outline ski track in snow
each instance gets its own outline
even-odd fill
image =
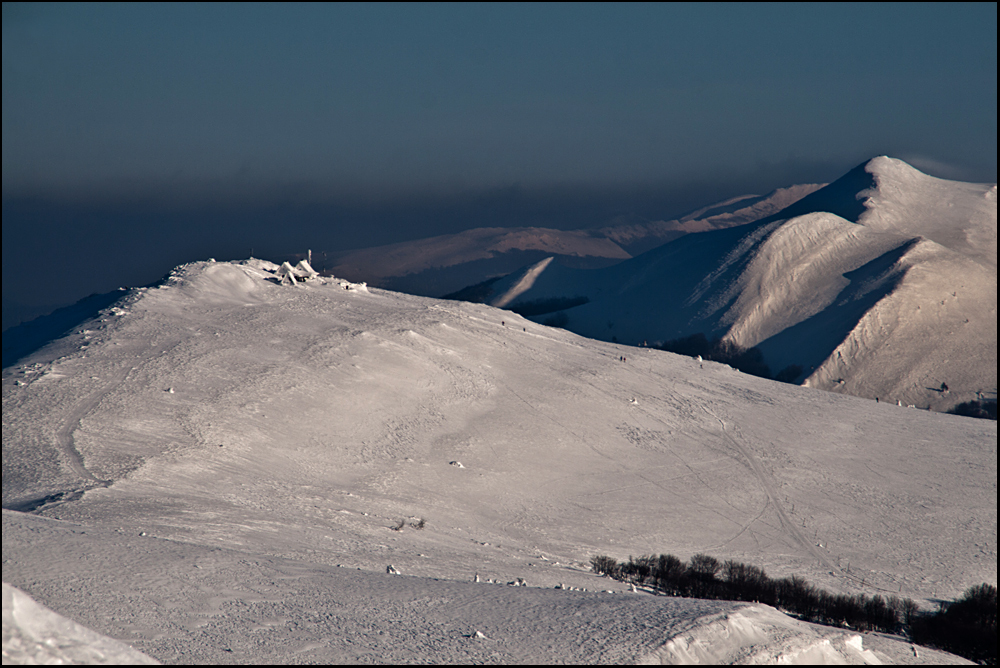
[[[831,571],[840,572],[840,569],[829,561],[826,556],[816,550],[814,544],[804,537],[786,513],[775,491],[770,478],[762,468],[761,464],[748,448],[743,445],[726,429],[725,422],[705,406],[704,410],[718,420],[722,430],[722,437],[734,447],[740,454],[767,496],[768,504],[773,507],[780,520],[781,526],[786,535],[793,539],[804,551],[812,555],[818,562]]]
[[[86,466],[82,455],[75,445],[73,434],[80,426],[82,420],[88,414],[110,393],[119,387],[138,366],[142,366],[143,360],[136,364],[123,367],[120,371],[113,373],[109,381],[86,397],[78,402],[74,408],[60,418],[60,423],[56,431],[56,441],[66,456],[73,470],[85,483],[84,491],[95,486],[106,487],[114,482],[111,480],[101,479],[95,476]]]

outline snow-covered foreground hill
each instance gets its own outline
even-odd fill
[[[30,588],[70,616],[167,662],[178,663],[729,663],[967,663],[952,655],[915,646],[876,634],[859,634],[798,622],[766,606],[599,591],[559,590],[386,574],[327,565],[314,560],[289,560],[251,552],[179,542],[4,511],[5,572],[31,572]],[[4,664],[28,658],[93,663],[135,663],[137,653],[41,608],[16,591],[8,602],[5,582],[4,615]]]
[[[70,615],[168,662],[201,663],[744,663],[967,663],[952,655],[919,647],[877,634],[858,634],[792,620],[767,606],[593,591],[546,589],[385,574],[143,536],[4,511],[4,551],[12,553],[10,571],[32,571],[31,588]],[[26,659],[94,663],[136,663],[137,652],[45,610],[20,593],[4,585],[4,664]],[[62,552],[54,554],[44,547],[58,546]]]
[[[936,657],[896,641],[801,624],[763,606],[624,594],[622,585],[587,572],[590,556],[671,552],[685,559],[699,551],[764,567],[772,577],[796,573],[829,590],[949,598],[978,582],[996,583],[996,424],[764,381],[713,363],[586,339],[483,305],[420,298],[323,279],[292,287],[275,284],[267,262],[186,264],[157,288],[136,290],[100,318],[3,373],[3,491],[4,511],[4,579],[58,613],[164,661],[574,661],[819,659],[915,661]],[[529,587],[496,586],[519,578]]]
[[[540,263],[493,284],[486,303],[547,313],[534,319],[553,322],[586,336],[629,343],[662,342],[702,333],[746,347],[759,346],[772,372],[799,366],[798,382],[813,387],[942,411],[982,395],[994,399],[997,386],[997,185],[954,182],[931,177],[898,160],[881,156],[862,164],[837,181],[805,197],[777,213],[744,226],[689,235],[614,266],[590,271]]]

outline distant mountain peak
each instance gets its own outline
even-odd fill
[[[811,386],[863,396],[899,398],[941,411],[996,384],[996,186],[947,180],[926,175],[903,161],[881,155],[856,166],[836,181],[749,225],[692,233],[604,270],[580,271],[554,266],[533,273],[527,288],[517,273],[493,284],[494,304],[522,312],[586,336],[629,343],[678,341],[699,333],[744,348],[758,347],[771,372],[800,367]],[[937,392],[938,377],[947,377],[951,394]]]

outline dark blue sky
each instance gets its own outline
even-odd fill
[[[939,177],[996,182],[997,129],[997,4],[636,5],[3,5],[3,293],[6,327],[8,303],[63,302],[66,296],[41,297],[17,282],[25,261],[43,250],[52,261],[66,262],[80,252],[128,251],[135,268],[79,286],[73,299],[117,282],[151,281],[175,264],[204,254],[245,256],[251,248],[284,252],[303,244],[334,251],[489,224],[546,224],[560,228],[599,224],[620,215],[658,219],[724,197],[802,182],[831,180],[874,154],[891,154]]]

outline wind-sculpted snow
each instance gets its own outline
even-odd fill
[[[858,222],[874,230],[923,237],[963,255],[992,267],[995,274],[997,259],[997,184],[973,184],[935,178],[922,173],[901,161],[883,156],[872,160],[867,166],[875,181],[874,187],[862,194],[867,195],[866,210]]]
[[[136,290],[78,331],[3,372],[3,499],[5,508],[33,509],[34,515],[4,511],[4,578],[56,612],[165,661],[419,661],[628,662],[651,656],[668,641],[732,613],[754,616],[741,604],[691,601],[622,593],[626,586],[589,573],[590,557],[669,552],[684,558],[702,552],[765,567],[774,578],[796,573],[831,591],[899,594],[924,599],[953,597],[974,583],[996,581],[996,423],[923,412],[754,378],[714,363],[586,339],[489,306],[412,297],[321,277],[285,286],[274,281],[276,264],[252,262],[185,264],[157,288]],[[788,636],[764,630],[765,644],[792,648]],[[879,656],[902,662],[913,651],[904,644]],[[843,636],[832,642],[838,657],[849,651]]]
[[[3,606],[3,665],[14,664],[98,664],[155,665],[157,662],[124,644],[90,630],[36,603],[30,596],[4,582],[2,586]]]

